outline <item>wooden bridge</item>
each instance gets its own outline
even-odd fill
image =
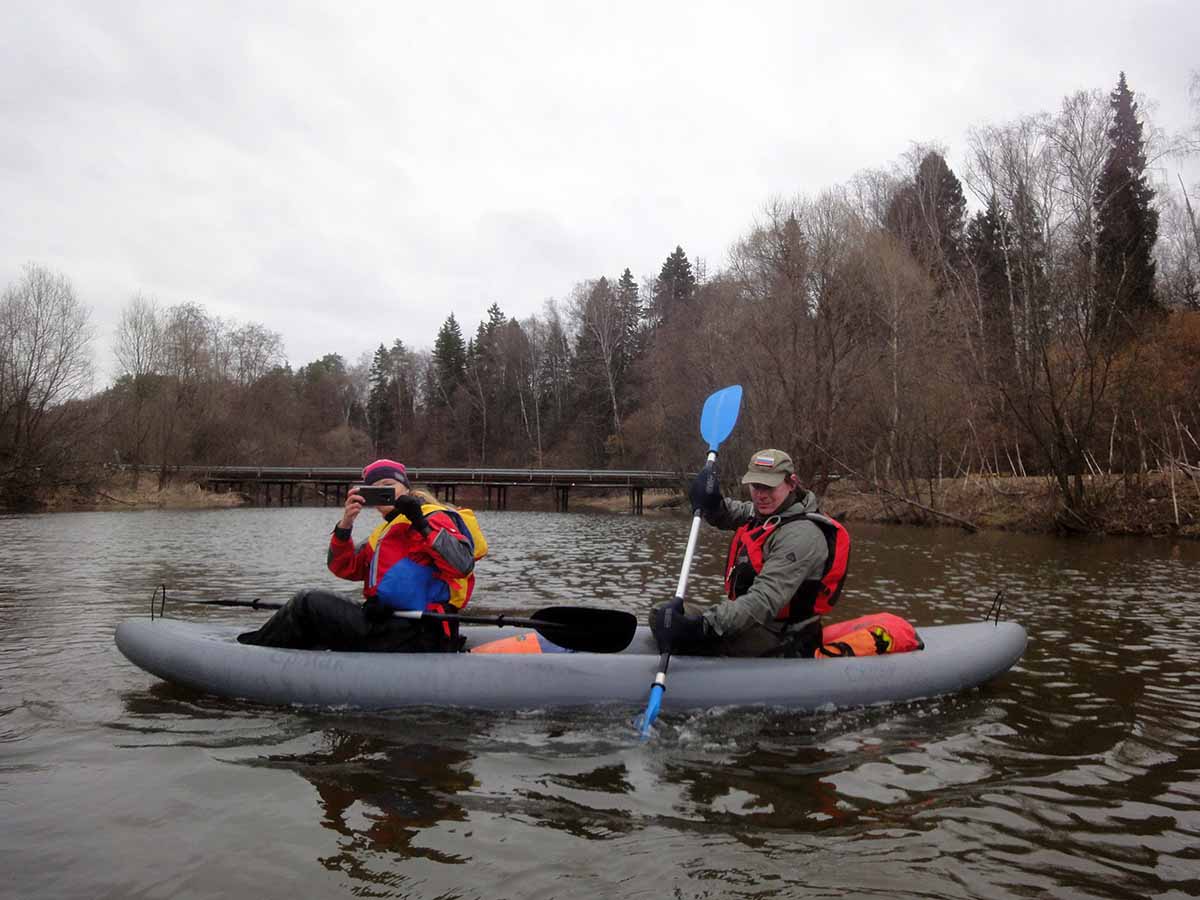
[[[571,490],[628,490],[631,513],[642,514],[645,489],[684,490],[688,481],[688,473],[641,470],[456,468],[409,466],[407,472],[413,484],[450,503],[456,503],[457,488],[472,486],[482,488],[488,508],[506,509],[509,488],[549,489],[554,492],[556,510],[567,512]],[[348,467],[185,466],[172,469],[214,491],[237,491],[245,494],[261,505],[270,506],[275,500],[282,506],[313,504],[341,506],[350,486],[361,482],[361,469]]]

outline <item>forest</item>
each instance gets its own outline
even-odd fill
[[[431,348],[381,344],[370,357],[350,361],[335,351],[294,368],[279,335],[258,324],[223,321],[194,302],[168,306],[135,292],[125,305],[110,347],[121,375],[101,391],[93,387],[91,313],[66,275],[31,262],[0,298],[0,506],[27,506],[55,485],[101,483],[112,465],[155,466],[165,479],[179,465],[353,465],[382,454],[421,465],[648,468],[690,472],[704,459],[696,421],[706,394],[733,382],[746,388],[739,426],[722,451],[727,479],[754,448],[774,445],[792,452],[804,480],[819,491],[831,475],[865,479],[935,508],[942,481],[967,475],[1043,477],[1055,488],[1061,527],[1088,530],[1113,478],[1132,490],[1152,473],[1171,472],[1200,497],[1200,228],[1193,205],[1200,187],[1154,174],[1200,148],[1200,78],[1195,82],[1196,131],[1176,140],[1155,132],[1122,73],[1113,91],[1082,91],[1064,97],[1058,110],[969,130],[959,172],[950,169],[945,148],[916,144],[900,159],[812,195],[771,199],[712,272],[676,245],[656,273],[639,278],[617,261],[611,273],[583,275],[571,292],[523,320],[507,316],[500,297],[474,327],[448,314]]]

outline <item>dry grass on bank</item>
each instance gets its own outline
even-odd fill
[[[60,487],[49,496],[45,507],[46,511],[106,511],[125,510],[229,508],[244,505],[247,499],[236,493],[216,493],[205,490],[193,482],[170,482],[159,491],[157,475],[142,473],[134,478],[127,474],[120,474],[96,485],[75,487]]]
[[[1084,523],[1066,514],[1053,480],[1046,477],[971,477],[940,480],[931,485],[921,484],[916,495],[905,498],[948,515],[940,516],[897,498],[905,493],[899,484],[876,485],[845,480],[833,483],[822,506],[829,512],[848,521],[861,521],[958,526],[952,518],[964,520],[979,528],[1034,533],[1065,531],[1087,531],[1115,535],[1172,535],[1200,539],[1200,480],[1176,469],[1173,486],[1170,474],[1154,473],[1131,479],[1115,476],[1088,477],[1087,486],[1094,501]]]
[[[627,492],[611,493],[577,491],[571,494],[568,507],[573,510],[590,510],[614,513],[630,513],[630,501]],[[643,494],[643,514],[649,516],[668,516],[689,513],[686,498],[679,492],[664,490],[647,490]]]
[[[1169,475],[1157,473],[1130,480],[1112,475],[1089,478],[1087,487],[1095,499],[1086,528],[1064,516],[1055,483],[1048,477],[971,477],[942,479],[931,486],[925,481],[908,497],[899,483],[876,484],[846,478],[830,484],[822,503],[823,509],[843,521],[959,527],[967,523],[978,529],[992,529],[1026,533],[1085,531],[1114,535],[1175,536],[1200,539],[1200,479],[1176,469],[1173,489]],[[674,491],[647,491],[644,498],[644,514],[662,516],[686,516],[691,513],[686,496]],[[571,494],[570,509],[625,513],[630,510],[627,493],[595,494],[580,492]],[[519,499],[510,508],[528,508]]]
[[[831,483],[822,503],[823,509],[843,521],[959,527],[967,523],[979,529],[992,529],[1026,533],[1085,531],[1114,535],[1174,536],[1200,539],[1200,478],[1176,469],[1173,487],[1169,474],[1156,473],[1133,479],[1111,476],[1089,477],[1088,488],[1095,500],[1086,528],[1064,515],[1055,483],[1048,477],[971,477],[943,479],[932,484],[922,483],[913,495],[906,496],[903,487],[897,483],[875,484],[846,479]],[[647,492],[644,504],[646,515],[689,515],[688,501],[680,492]],[[617,495],[571,498],[572,508],[596,509],[617,513],[628,511],[628,496]]]

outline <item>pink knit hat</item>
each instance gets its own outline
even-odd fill
[[[368,485],[373,484],[385,478],[389,478],[399,481],[407,487],[411,485],[404,464],[388,459],[379,459],[365,466],[362,472],[363,482]]]

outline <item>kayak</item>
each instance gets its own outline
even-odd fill
[[[117,647],[133,664],[164,681],[214,695],[271,704],[380,710],[416,706],[440,706],[489,709],[530,709],[606,704],[644,707],[660,656],[647,626],[639,626],[630,645],[620,653],[565,652],[526,630],[517,636],[530,641],[534,653],[415,653],[401,654],[278,649],[238,644],[235,637],[244,627],[160,618],[120,622],[115,635]],[[1023,655],[1027,632],[1018,623],[989,621],[919,628],[923,649],[911,652],[828,660],[672,657],[663,704],[664,711],[751,705],[811,711],[907,701],[958,692],[980,685],[1006,672]],[[460,630],[474,650],[511,632],[492,627],[465,626]]]

